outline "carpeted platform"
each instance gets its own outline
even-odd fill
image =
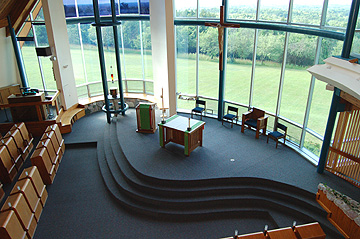
[[[246,131],[242,134],[239,126],[232,129],[222,125],[217,120],[206,118],[204,147],[196,149],[188,158],[183,155],[183,147],[171,144],[164,149],[159,146],[158,131],[154,134],[139,134],[135,132],[136,127],[135,110],[129,110],[125,116],[118,116],[115,123],[107,125],[105,114],[100,112],[84,117],[74,124],[72,134],[63,135],[67,148],[53,185],[48,186],[49,197],[36,231],[35,238],[168,238],[218,238],[233,235],[235,228],[242,234],[263,230],[265,224],[269,224],[270,228],[276,227],[271,218],[265,216],[253,217],[218,217],[186,218],[186,220],[165,220],[151,214],[145,215],[140,212],[132,211],[121,205],[118,196],[121,187],[129,187],[128,182],[121,181],[121,177],[128,181],[125,169],[120,167],[123,162],[116,147],[122,148],[128,161],[140,172],[156,178],[184,180],[237,177],[257,177],[274,180],[296,186],[315,193],[318,182],[325,182],[330,186],[344,192],[355,199],[359,196],[359,190],[348,183],[328,173],[322,175],[316,174],[316,168],[287,147],[281,146],[276,150],[273,142],[266,144],[266,139],[263,135],[259,140],[255,140],[255,131]],[[156,196],[144,194],[141,190],[133,189],[140,201],[149,196],[155,200],[163,200]],[[117,134],[120,145],[117,146],[112,139]],[[110,179],[110,185],[105,186],[103,182]],[[104,167],[100,173],[99,167]],[[144,202],[151,208],[150,203]],[[142,187],[152,186],[144,184]],[[142,185],[140,180],[137,186]],[[266,198],[260,200],[267,202]]]
[[[191,153],[189,157],[184,156],[184,147],[173,143],[166,144],[165,149],[160,147],[158,130],[153,134],[136,133],[135,111],[129,110],[126,116],[118,116],[118,139],[127,158],[136,169],[147,175],[165,179],[200,179],[230,177],[256,177],[274,180],[296,186],[305,190],[316,193],[318,184],[322,182],[333,188],[341,189],[343,193],[360,199],[360,191],[350,184],[327,172],[323,174],[317,174],[315,166],[291,149],[280,144],[276,150],[275,142],[270,139],[267,145],[266,136],[262,136],[258,139],[255,138],[255,132],[251,130],[245,130],[244,135],[240,130],[240,126],[235,126],[231,128],[227,125],[222,126],[216,119],[203,117],[205,124],[203,147],[199,147]],[[180,114],[186,117],[190,115]]]

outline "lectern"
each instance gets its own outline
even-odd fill
[[[137,124],[137,128],[136,132],[149,133],[153,133],[156,131],[155,112],[155,107],[156,103],[139,103],[136,107]]]

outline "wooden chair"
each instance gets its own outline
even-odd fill
[[[204,113],[206,109],[206,101],[197,99],[196,102],[196,107],[192,109],[191,114],[191,118],[193,118],[193,114],[199,114],[201,117],[202,120],[203,111]],[[199,106],[201,105],[204,107]]]
[[[275,130],[267,135],[267,144],[269,140],[269,138],[271,138],[276,141],[276,148],[278,147],[278,143],[280,139],[284,139],[284,140],[283,144],[285,145],[286,138],[287,132],[287,126],[283,125],[284,124],[277,123],[275,127]],[[279,128],[281,131],[283,132],[279,132]]]
[[[224,117],[223,115],[222,122],[222,126],[224,122],[229,122],[231,125],[231,129],[233,126],[234,120],[236,120],[235,124],[236,122],[237,124],[238,118],[238,108],[230,106],[228,106],[227,113]],[[235,113],[233,114],[229,113],[231,112]]]
[[[241,132],[244,133],[245,127],[250,128],[254,128],[256,131],[256,137],[258,140],[260,133],[260,129],[264,135],[266,135],[266,131],[267,123],[268,116],[265,116],[265,111],[261,110],[257,108],[252,108],[250,111],[243,113],[242,118]]]

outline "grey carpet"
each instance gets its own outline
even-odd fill
[[[66,151],[53,185],[47,187],[49,197],[41,217],[34,238],[184,238],[218,238],[233,235],[235,228],[241,233],[261,231],[267,221],[251,218],[245,220],[229,219],[223,219],[208,221],[171,222],[152,219],[147,217],[141,217],[125,210],[114,200],[106,190],[99,171],[96,154],[96,148],[93,143],[101,140],[106,122],[106,116],[102,111],[85,117],[74,124],[72,133],[63,136],[67,145]],[[189,157],[183,157],[183,147],[175,145],[167,145],[165,149],[160,148],[157,133],[149,135],[135,133],[136,124],[134,110],[129,110],[126,116],[118,116],[118,122],[124,126],[119,136],[121,143],[130,144],[124,150],[132,164],[137,166],[140,171],[160,177],[187,177],[202,178],[206,177],[241,176],[258,176],[292,184],[310,191],[316,191],[317,182],[324,182],[356,199],[360,198],[359,190],[348,183],[328,173],[321,175],[317,174],[315,168],[292,150],[282,146],[276,150],[273,142],[267,145],[264,135],[257,141],[253,131],[247,131],[242,135],[238,126],[233,129],[229,129],[214,119],[206,119],[204,147],[196,149]],[[218,144],[224,141],[228,147],[225,154],[215,153],[219,148]],[[157,157],[164,154],[177,156],[168,160]],[[229,158],[235,158],[234,162],[230,162]],[[137,156],[134,151],[142,154]],[[187,175],[185,170],[191,170]],[[147,148],[139,145],[146,144]],[[152,149],[158,153],[153,154]]]

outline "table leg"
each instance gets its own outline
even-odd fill
[[[161,147],[165,147],[165,142],[164,131],[164,127],[161,125],[159,125],[159,133],[160,145]]]

